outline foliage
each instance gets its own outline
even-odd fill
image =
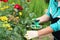
[[[44,1],[38,0],[34,1],[36,0],[17,0],[19,1],[15,0],[9,0],[6,2],[0,0],[0,40],[27,40],[24,38],[24,34],[27,32],[25,31],[31,29],[26,27],[26,26],[31,24],[33,22],[31,21],[34,17],[35,18],[39,16],[43,14],[44,12],[43,12],[46,7]],[[42,4],[43,2],[44,6]],[[41,14],[41,13],[42,13],[42,14]]]

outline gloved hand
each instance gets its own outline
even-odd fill
[[[32,39],[33,38],[38,37],[38,31],[27,31],[27,35],[26,33],[24,37],[28,39]]]
[[[40,24],[39,20],[34,19],[32,24],[35,24],[36,26]]]
[[[32,18],[32,23],[31,28],[34,29],[38,29],[42,28],[40,25],[40,24],[39,20],[33,19]]]

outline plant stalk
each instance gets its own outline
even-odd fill
[[[0,1],[0,8],[2,5],[2,1]]]

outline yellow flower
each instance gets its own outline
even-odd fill
[[[0,20],[4,21],[8,21],[8,18],[6,16],[2,16],[1,15]]]
[[[3,24],[3,28],[4,27],[10,28],[11,27],[10,24]]]
[[[9,31],[13,30],[13,28],[9,27],[11,28],[8,28]]]
[[[22,16],[22,12],[19,12],[19,15]]]
[[[10,24],[5,24],[8,28],[11,27]]]
[[[4,6],[5,9],[8,9],[10,7],[8,6]]]
[[[0,8],[0,10],[4,11],[6,9],[4,8]]]

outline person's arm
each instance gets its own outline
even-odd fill
[[[41,30],[38,30],[38,35],[40,36],[48,34],[53,32],[52,28],[49,26]]]
[[[38,19],[40,23],[46,22],[49,21],[50,17],[46,14],[44,14],[44,15],[36,19],[37,21]]]

